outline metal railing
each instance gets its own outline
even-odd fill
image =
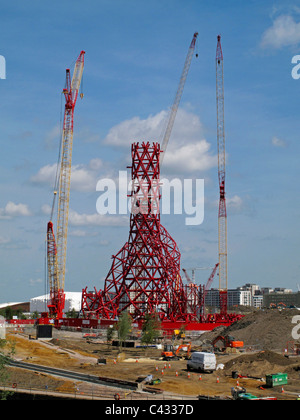
[[[15,393],[20,393],[28,395],[28,399],[34,398],[37,395],[45,399],[56,397],[63,399],[78,399],[101,400],[152,400],[196,400],[196,397],[170,395],[165,393],[151,394],[149,393],[118,389],[111,388],[95,384],[89,384],[81,382],[64,382],[56,384],[51,383],[47,384],[37,384],[30,381],[23,381],[13,382],[9,380],[0,382],[0,393],[6,393],[10,396]]]

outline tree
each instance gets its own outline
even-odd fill
[[[39,318],[39,314],[38,311],[34,311],[32,314],[32,318],[35,319]]]
[[[67,312],[66,315],[67,318],[77,318],[78,316],[78,312],[74,309],[76,308],[73,308]]]
[[[114,329],[113,327],[108,327],[106,333],[107,342],[113,341],[112,340]]]
[[[148,345],[154,342],[156,338],[160,335],[160,331],[161,325],[158,319],[155,315],[156,314],[148,314],[145,316],[145,320],[142,327],[142,331],[141,342]]]
[[[6,307],[5,310],[5,317],[7,320],[11,320],[13,316],[13,312],[11,307]]]
[[[132,324],[132,320],[129,313],[124,311],[123,311],[120,316],[117,325],[119,344],[119,348],[121,349],[123,344],[127,338],[131,329]]]
[[[2,349],[5,351],[0,351],[0,385],[4,385],[5,386],[9,377],[9,372],[6,365],[8,364],[9,360],[11,357],[15,352],[15,343],[4,339],[0,339],[0,349]],[[1,391],[0,398],[2,400],[6,400],[8,396],[12,394],[12,392],[7,391],[3,390],[5,391]]]

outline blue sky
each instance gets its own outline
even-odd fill
[[[65,290],[79,291],[86,286],[100,288],[111,264],[111,255],[119,251],[128,238],[128,217],[112,216],[103,219],[96,213],[97,181],[104,177],[115,177],[130,162],[130,142],[138,140],[160,141],[160,128],[167,110],[172,103],[189,45],[195,31],[199,32],[196,50],[200,57],[193,59],[162,171],[166,176],[184,178],[203,178],[205,182],[205,215],[203,225],[191,227],[184,224],[184,215],[162,215],[162,222],[179,245],[182,255],[181,264],[183,268],[214,265],[218,259],[217,207],[218,197],[215,78],[216,36],[221,33],[224,58],[227,171],[226,176],[228,207],[228,276],[230,289],[246,283],[255,283],[261,286],[297,288],[300,267],[298,262],[299,238],[299,97],[300,81],[292,78],[292,57],[300,52],[300,1],[174,0],[100,0],[47,2],[17,1],[0,5],[0,54],[6,58],[6,79],[0,80],[1,141],[0,180],[0,301],[24,301],[45,292],[45,238],[49,207],[52,203],[55,165],[57,161],[61,120],[64,103],[61,93],[65,79],[65,68],[72,67],[81,50],[86,50],[83,83],[84,100],[78,100],[75,111],[72,184],[71,192],[66,281]],[[205,283],[209,272],[197,272],[198,281]]]

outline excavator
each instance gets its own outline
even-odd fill
[[[187,344],[183,344],[179,345],[177,349],[175,351],[173,344],[166,344],[164,345],[164,349],[161,355],[164,358],[162,359],[168,361],[173,360],[177,360],[181,357],[179,357],[180,350],[187,348],[186,357],[184,358],[189,358],[191,353],[191,343],[185,343]]]
[[[235,338],[229,335],[223,336],[219,335],[213,340],[212,345],[214,349],[214,351],[218,351],[225,352],[229,349],[234,349],[241,350],[244,346],[244,342],[235,340]],[[221,342],[221,347],[219,346],[219,342]]]

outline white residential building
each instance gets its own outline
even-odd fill
[[[228,292],[228,305],[229,307],[236,306],[251,306],[252,304],[252,296],[250,291],[248,290],[242,290],[242,288],[237,288],[239,289],[229,289]],[[217,289],[212,289],[208,291],[206,296],[205,303],[208,306],[214,306],[219,307],[219,290]]]

